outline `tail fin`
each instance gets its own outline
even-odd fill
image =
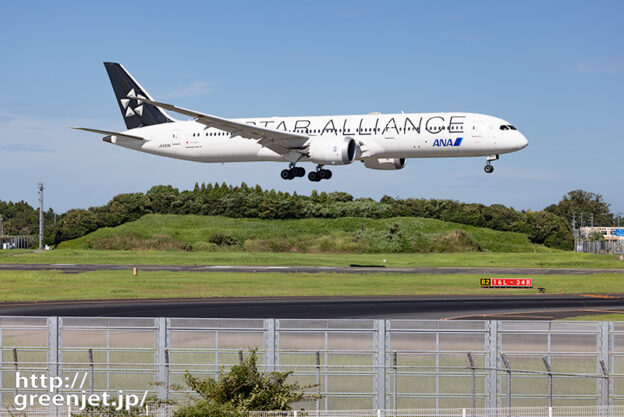
[[[159,108],[150,104],[144,103],[139,99],[142,97],[153,100],[150,96],[126,70],[123,66],[117,63],[105,62],[104,64],[112,85],[119,106],[127,128],[131,129],[145,126],[173,122],[175,121]]]

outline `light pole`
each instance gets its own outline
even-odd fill
[[[44,221],[43,214],[44,196],[43,192],[44,190],[44,186],[42,182],[38,183],[38,190],[40,207],[39,208],[39,250],[43,249],[43,233]]]

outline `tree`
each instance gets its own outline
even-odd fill
[[[295,383],[290,384],[285,381],[293,372],[262,372],[258,370],[256,350],[255,349],[239,364],[233,366],[229,372],[221,370],[217,380],[209,377],[202,379],[196,378],[187,372],[185,376],[185,382],[200,398],[185,406],[178,408],[173,417],[223,416],[236,417],[249,411],[290,410],[290,403],[316,399],[318,397],[301,392],[305,387]]]
[[[566,219],[570,225],[573,219],[573,213],[576,213],[576,220],[579,227],[580,214],[583,213],[583,221],[584,225],[589,224],[592,213],[594,215],[593,221],[595,226],[608,226],[613,225],[613,215],[610,211],[610,204],[605,202],[602,195],[582,190],[573,190],[566,194],[559,203],[550,205],[544,210],[553,213]]]

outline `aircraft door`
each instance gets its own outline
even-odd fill
[[[483,122],[480,120],[476,120],[473,122],[472,137],[475,138],[482,138],[482,127]]]
[[[472,132],[472,141],[473,146],[478,147],[480,147],[483,143],[483,121],[481,120],[475,120],[473,121]]]
[[[172,145],[172,150],[174,154],[178,154],[181,148],[182,138],[182,134],[179,128],[172,131],[172,137],[171,141]]]

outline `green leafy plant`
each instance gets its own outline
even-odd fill
[[[285,410],[290,410],[292,403],[313,400],[319,396],[304,393],[303,390],[314,386],[302,386],[296,383],[288,383],[287,380],[293,371],[281,372],[263,372],[258,369],[256,349],[253,349],[247,357],[239,364],[233,366],[229,371],[221,370],[217,380],[207,377],[201,380],[187,372],[185,376],[185,382],[199,397],[191,395],[189,404],[180,407],[174,412],[175,417],[223,416],[230,417],[237,417],[248,411]]]

